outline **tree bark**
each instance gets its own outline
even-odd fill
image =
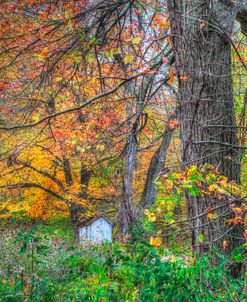
[[[138,133],[142,131],[146,124],[147,120],[147,115],[143,114],[143,110],[145,106],[145,102],[149,95],[149,91],[153,84],[154,79],[154,75],[148,75],[142,78],[142,83],[139,88],[138,92],[135,96],[135,120],[131,126],[130,121],[127,125],[130,130],[127,134],[126,152],[125,167],[123,179],[123,185],[121,207],[121,231],[123,234],[127,230],[132,230],[132,226],[133,222],[137,217],[133,212],[133,182],[134,174],[136,166],[137,145],[137,139]],[[130,104],[127,104],[126,111],[126,117],[130,118],[134,114]],[[129,86],[127,90],[135,92],[134,91],[133,87]],[[141,121],[144,116],[144,122]]]
[[[238,0],[237,11],[236,18],[239,23],[240,23],[242,32],[245,35],[247,35],[247,0],[240,0],[239,2]]]
[[[72,225],[73,225],[75,238],[77,241],[79,238],[78,228],[78,224],[79,222],[81,217],[86,211],[85,207],[79,204],[71,202],[69,205],[70,217]],[[86,199],[87,195],[88,187],[91,175],[91,173],[82,163],[81,167],[80,176],[80,184],[82,185],[82,189],[79,195],[79,198]],[[73,183],[71,168],[70,161],[68,160],[70,159],[65,156],[63,156],[63,166],[66,183],[70,187]]]
[[[154,154],[151,160],[148,171],[147,176],[145,183],[144,190],[142,194],[141,200],[140,205],[141,203],[142,208],[146,209],[151,207],[155,201],[156,200],[158,191],[157,190],[157,185],[154,183],[164,167],[166,163],[166,159],[168,147],[169,147],[172,135],[173,130],[168,126],[167,126],[162,136],[162,139],[159,147]]]
[[[222,174],[239,183],[240,179],[240,166],[238,150],[235,148],[238,144],[234,113],[233,92],[231,62],[231,43],[229,37],[231,33],[235,16],[234,6],[230,6],[224,1],[194,0],[189,2],[185,1],[173,0],[167,2],[170,16],[171,28],[171,36],[174,49],[177,75],[179,83],[179,97],[181,128],[181,157],[184,165],[209,163],[217,167]],[[241,225],[230,226],[224,221],[231,216],[229,208],[226,214],[218,213],[219,218],[211,222],[207,216],[199,216],[209,208],[219,205],[220,201],[207,197],[204,202],[198,197],[189,196],[187,200],[187,206],[188,216],[191,220],[193,252],[200,255],[216,246],[223,253],[224,251],[222,245],[223,239],[229,242],[228,251],[241,245],[243,235]],[[204,237],[204,242],[198,239],[201,233]],[[217,258],[212,261],[217,265]]]
[[[120,220],[120,224],[121,233],[123,234],[128,230],[132,230],[133,215],[132,214],[133,191],[133,178],[135,169],[136,161],[136,154],[137,144],[136,137],[135,137],[132,132],[129,136],[126,149],[126,156],[124,173],[123,180],[122,194]]]

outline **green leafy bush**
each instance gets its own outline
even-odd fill
[[[62,243],[56,244],[52,240],[43,238],[38,235],[32,230],[31,232],[19,234],[19,240],[12,244],[13,255],[18,255],[18,258],[9,259],[9,266],[1,266],[0,298],[4,301],[42,301],[81,301],[96,302],[108,301],[125,302],[130,301],[149,302],[168,301],[182,302],[191,301],[205,302],[216,301],[246,301],[247,296],[243,294],[243,279],[233,279],[226,269],[229,260],[223,257],[219,267],[210,267],[209,255],[190,263],[186,263],[178,257],[172,261],[162,256],[155,248],[144,241],[134,240],[126,244],[107,244],[100,246],[92,246],[84,247]]]

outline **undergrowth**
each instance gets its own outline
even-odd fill
[[[245,280],[232,278],[228,268],[230,260],[222,256],[219,267],[211,267],[210,262],[210,255],[188,261],[183,260],[182,254],[174,256],[171,251],[162,249],[158,250],[140,238],[123,244],[116,243],[99,246],[81,246],[70,243],[53,232],[52,227],[47,229],[34,227],[28,230],[20,231],[16,236],[5,234],[1,239],[0,270],[0,297],[2,302],[13,301],[77,301],[100,302],[107,301],[111,302],[132,301],[146,302],[171,301],[179,302],[188,301],[208,302],[213,301],[246,301],[247,297],[243,290]],[[164,256],[168,254],[173,257]]]

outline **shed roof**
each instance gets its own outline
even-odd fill
[[[78,224],[80,226],[87,226],[89,225],[100,218],[103,218],[111,224],[112,224],[114,223],[110,221],[105,215],[101,214],[98,215],[93,217],[88,218],[90,219],[82,218]]]

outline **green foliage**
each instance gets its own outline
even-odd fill
[[[202,302],[219,301],[244,301],[247,297],[242,294],[243,280],[232,279],[226,268],[229,261],[223,255],[219,267],[211,267],[209,256],[194,260],[190,263],[185,263],[180,256],[172,261],[162,256],[162,251],[158,252],[154,247],[141,240],[134,240],[125,244],[105,244],[101,246],[85,246],[69,245],[62,242],[56,243],[33,228],[28,232],[19,233],[17,241],[11,242],[5,239],[6,248],[16,250],[6,267],[6,256],[1,254],[0,298],[4,301],[22,301],[26,298],[30,301],[86,301],[90,302],[105,301],[155,301],[186,301],[198,301]]]

